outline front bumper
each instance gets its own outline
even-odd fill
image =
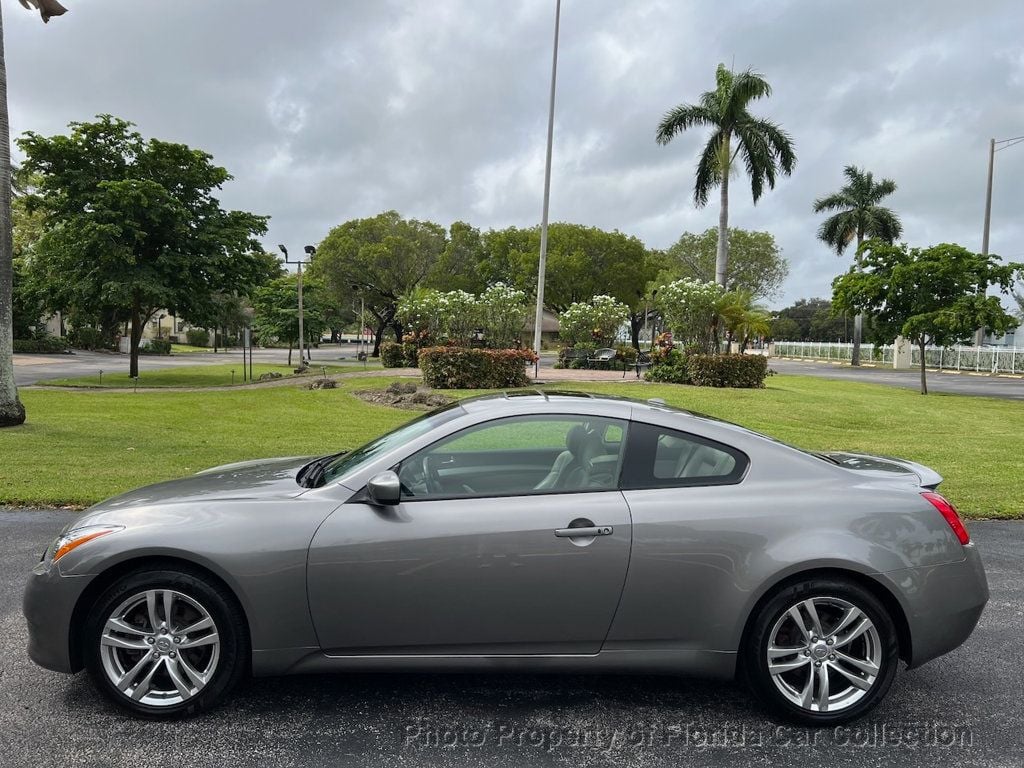
[[[905,569],[882,574],[893,592],[902,596],[911,638],[911,653],[907,665],[912,668],[953,650],[965,642],[974,630],[989,598],[987,579],[979,552],[973,543],[964,547],[965,559],[958,562],[921,568]]]
[[[38,665],[47,669],[64,673],[76,673],[80,667],[72,657],[71,646],[72,618],[76,604],[93,577],[89,576],[66,576],[61,574],[57,566],[41,561],[33,568],[25,588],[23,600],[23,612],[27,621],[29,635],[28,656]]]

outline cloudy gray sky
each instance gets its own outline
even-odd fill
[[[318,242],[336,223],[388,209],[444,223],[463,219],[483,228],[535,224],[540,218],[545,128],[554,0],[88,0],[63,0],[72,12],[46,26],[12,0],[4,2],[12,132],[57,133],[69,122],[108,112],[135,121],[144,134],[205,148],[236,176],[221,195],[224,204],[273,216],[266,245]],[[731,224],[773,232],[792,268],[780,302],[828,293],[832,277],[847,266],[814,239],[818,219],[810,210],[813,199],[840,186],[843,165],[858,164],[899,183],[891,203],[903,217],[907,242],[920,246],[949,240],[980,249],[987,139],[1024,135],[1024,8],[1018,0],[691,0],[563,0],[551,208],[551,217],[635,234],[652,247],[667,247],[684,231],[700,231],[717,224],[717,206],[694,209],[691,185],[701,131],[659,148],[654,141],[655,126],[665,110],[710,88],[718,61],[765,73],[775,92],[754,111],[781,123],[794,137],[799,159],[796,172],[753,206],[741,180],[733,197]],[[992,251],[1024,259],[1024,144],[996,155]]]

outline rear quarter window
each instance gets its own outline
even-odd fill
[[[660,426],[634,422],[630,426],[622,477],[622,489],[638,489],[727,485],[741,482],[749,465],[749,458],[736,448],[692,434]]]

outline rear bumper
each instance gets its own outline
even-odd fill
[[[987,579],[979,552],[973,543],[964,547],[965,559],[958,562],[922,568],[907,569],[881,574],[894,594],[901,595],[911,636],[911,650],[908,665],[910,669],[951,651],[963,644],[974,630],[989,598]]]
[[[91,580],[93,576],[62,576],[57,567],[41,562],[33,568],[25,588],[23,600],[23,612],[27,621],[29,637],[28,654],[32,661],[43,668],[64,673],[73,673],[78,671],[70,653],[71,622],[75,606],[83,591]]]

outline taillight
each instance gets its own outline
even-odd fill
[[[936,508],[946,521],[962,545],[968,544],[970,540],[969,535],[954,506],[940,494],[932,492],[926,492],[921,494],[926,499]]]

